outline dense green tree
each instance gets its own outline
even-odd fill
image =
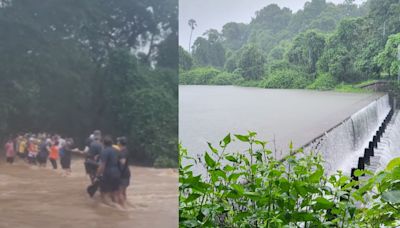
[[[225,50],[221,42],[221,34],[216,30],[212,29],[203,34],[207,37],[207,39],[202,37],[197,38],[195,42],[194,42],[192,54],[194,60],[196,65],[203,66],[213,66],[219,68],[223,68],[225,61]]]
[[[316,73],[316,64],[323,52],[325,45],[325,40],[324,36],[316,32],[311,30],[300,34],[294,39],[291,47],[287,54],[289,62],[298,65],[305,66],[309,73]]]
[[[241,70],[243,78],[249,80],[256,80],[261,79],[264,75],[264,70],[265,58],[259,49],[253,45],[247,45],[249,46],[245,46],[242,52],[238,62],[238,66]]]
[[[246,80],[253,79],[258,80],[271,75],[276,75],[273,80],[277,81],[278,76],[284,73],[274,74],[278,71],[291,70],[291,76],[294,72],[311,77],[309,79],[316,80],[318,75],[326,75],[319,78],[313,88],[333,88],[327,85],[333,81],[335,85],[342,82],[353,83],[368,79],[375,79],[380,77],[382,73],[394,74],[394,70],[389,70],[388,62],[393,63],[393,61],[386,61],[383,53],[389,36],[400,32],[400,2],[396,0],[369,0],[358,6],[353,0],[347,0],[340,4],[331,3],[324,0],[311,0],[305,3],[304,8],[294,13],[286,8],[281,8],[274,3],[258,11],[249,24],[243,24],[231,22],[223,26],[221,42],[227,50],[225,56],[224,69],[229,72],[235,72],[243,76]],[[257,59],[247,51],[251,47],[263,57],[262,66],[256,74],[252,73],[253,68],[248,66],[254,65]],[[251,61],[243,61],[245,60],[255,58]]]
[[[241,48],[244,45],[248,38],[249,34],[249,29],[247,25],[243,23],[239,23],[232,22],[225,24],[222,29],[223,45],[228,49],[237,50]]]
[[[384,50],[383,50],[376,56],[375,60],[377,63],[382,69],[382,70],[390,75],[397,75],[399,71],[400,61],[400,33],[396,33],[398,34],[391,35],[388,40],[385,46]]]
[[[193,64],[193,60],[190,54],[186,51],[180,46],[179,47],[179,69],[186,70],[190,70],[192,68]]]
[[[0,59],[3,65],[0,69],[0,141],[7,135],[29,131],[40,131],[55,132],[74,137],[79,144],[95,129],[100,129],[115,136],[127,135],[132,156],[137,161],[152,163],[157,157],[164,156],[176,161],[177,129],[177,53],[177,18],[178,8],[175,0],[89,0],[85,1],[65,0],[43,0],[39,5],[36,1],[20,0],[1,1],[0,10]],[[139,115],[140,110],[145,110],[146,114]],[[152,124],[139,125],[144,122]]]
[[[340,82],[353,82],[361,79],[362,72],[356,68],[355,62],[359,52],[363,49],[364,33],[364,20],[360,18],[355,19],[344,19],[340,24],[338,28],[332,36],[328,39],[328,43],[319,63],[319,68],[324,72],[329,72],[334,78]]]
[[[252,27],[255,27],[260,29],[267,30],[273,33],[279,32],[287,27],[290,21],[292,14],[290,9],[288,8],[282,8],[282,9],[276,4],[271,4],[256,12],[256,16],[255,17],[252,21],[251,23]]]

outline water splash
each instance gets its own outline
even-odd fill
[[[328,173],[333,173],[339,170],[343,171],[346,175],[350,173],[352,167],[357,167],[358,157],[363,156],[364,148],[368,147],[368,143],[372,138],[375,133],[390,110],[389,97],[386,95],[379,98],[354,114],[337,126],[304,147],[304,151],[307,152],[316,151],[321,153],[326,162],[325,166]]]
[[[382,136],[381,140],[378,144],[377,148],[373,151],[375,152],[374,157],[371,157],[371,164],[365,168],[374,172],[380,171],[384,169],[391,160],[397,157],[400,157],[400,116],[399,111],[396,111],[393,116],[392,120],[389,123],[385,131]]]

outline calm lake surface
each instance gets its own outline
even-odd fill
[[[268,142],[269,148],[273,150],[277,156],[281,157],[287,153],[290,141],[292,141],[295,148],[303,145],[331,128],[382,95],[378,93],[347,93],[298,90],[266,89],[229,86],[179,86],[179,136],[183,146],[187,148],[191,155],[203,154],[208,149],[207,141],[217,146],[219,141],[228,133],[245,134],[249,131],[254,131],[258,133],[258,138]],[[240,151],[247,148],[234,142],[230,147],[231,151]]]

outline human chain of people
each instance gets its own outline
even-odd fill
[[[64,138],[57,134],[40,133],[36,134],[33,133],[19,134],[15,137],[9,137],[4,146],[6,157],[6,162],[12,166],[17,157],[21,160],[32,166],[47,167],[48,160],[50,162],[52,169],[57,170],[60,164],[64,176],[68,176],[72,173],[71,166],[72,153],[80,153],[85,155],[84,165],[86,172],[90,178],[91,183],[86,189],[91,198],[99,191],[103,203],[110,205],[118,205],[124,208],[127,207],[127,195],[126,191],[130,183],[131,173],[129,167],[129,153],[127,147],[127,141],[126,137],[117,137],[115,143],[111,136],[105,136],[103,137],[100,130],[96,130],[86,139],[84,151],[77,148],[72,138]]]

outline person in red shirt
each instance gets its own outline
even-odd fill
[[[59,142],[57,141],[55,141],[51,147],[50,150],[49,159],[53,167],[53,169],[57,169],[57,161],[59,157],[59,146],[58,148]]]

